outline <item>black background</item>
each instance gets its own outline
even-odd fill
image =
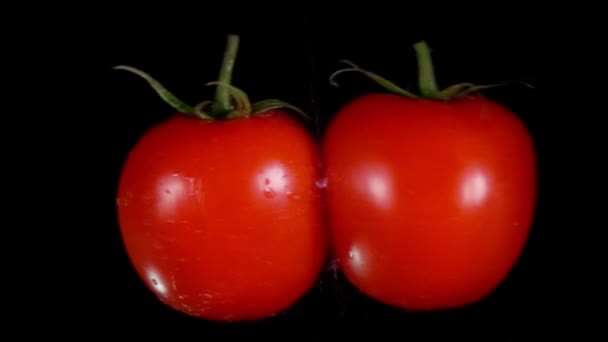
[[[567,290],[573,281],[568,272],[579,268],[563,263],[575,251],[574,238],[583,234],[587,226],[579,223],[575,236],[567,236],[570,248],[563,249],[565,218],[562,214],[563,196],[577,186],[560,184],[561,177],[578,168],[566,160],[584,158],[574,147],[568,148],[568,142],[589,137],[580,127],[594,126],[592,112],[558,112],[564,92],[555,92],[557,81],[564,83],[574,72],[574,63],[565,55],[576,36],[573,32],[568,40],[558,31],[559,23],[543,20],[528,8],[474,7],[462,11],[466,17],[447,10],[425,16],[414,10],[395,10],[395,5],[375,1],[362,7],[327,8],[314,4],[273,5],[267,4],[203,4],[202,9],[146,5],[146,9],[114,7],[80,9],[79,16],[62,16],[67,27],[40,33],[42,37],[55,37],[57,49],[45,52],[52,72],[69,76],[68,88],[52,83],[74,96],[52,121],[53,129],[40,128],[50,134],[58,164],[49,166],[48,172],[57,175],[56,192],[70,200],[57,203],[64,228],[52,234],[62,270],[57,293],[50,295],[64,311],[53,315],[63,321],[54,327],[71,332],[74,326],[88,326],[100,331],[122,328],[154,334],[161,330],[188,331],[203,339],[209,334],[278,335],[277,327],[299,327],[289,333],[279,333],[285,340],[301,335],[326,336],[330,332],[355,335],[371,329],[407,337],[482,338],[487,341],[506,341],[549,331],[558,332],[574,322],[562,318],[580,313],[570,308],[571,300]],[[242,36],[233,81],[253,99],[279,98],[295,104],[315,117],[310,129],[319,138],[336,109],[359,94],[380,89],[361,75],[343,75],[340,89],[328,84],[328,75],[342,66],[338,61],[346,58],[410,88],[416,87],[416,67],[412,44],[423,38],[430,44],[440,86],[465,81],[481,84],[509,81],[526,81],[536,86],[533,90],[517,85],[486,91],[486,95],[512,108],[528,127],[536,143],[540,174],[540,197],[532,235],[518,265],[493,295],[475,305],[447,312],[414,314],[381,305],[356,292],[340,275],[328,270],[322,274],[318,286],[289,311],[269,320],[252,324],[215,324],[185,316],[161,304],[138,279],[123,249],[115,212],[115,194],[121,167],[131,147],[147,129],[171,115],[173,110],[161,101],[143,80],[129,73],[110,69],[117,64],[127,64],[149,72],[183,100],[191,103],[212,97],[212,88],[203,85],[217,78],[227,32]],[[43,267],[49,275],[59,271],[53,266]],[[570,134],[565,144],[562,131],[568,126]],[[43,199],[53,203],[52,192]],[[65,183],[72,189],[66,195]]]

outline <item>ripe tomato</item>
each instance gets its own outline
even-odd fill
[[[446,101],[430,98],[414,98],[393,94],[368,94],[354,100],[342,108],[330,124],[324,138],[323,150],[327,175],[327,202],[331,236],[338,263],[348,279],[362,292],[382,302],[412,310],[446,309],[473,303],[488,295],[501,283],[513,267],[525,245],[533,219],[536,195],[536,163],[532,138],[523,123],[506,107],[480,96],[463,96]]]
[[[130,154],[121,176],[118,197],[119,218],[125,245],[133,265],[146,284],[161,300],[180,311],[212,319],[253,319],[277,313],[291,305],[314,284],[324,258],[324,237],[321,224],[320,199],[315,184],[318,174],[315,146],[305,131],[294,121],[276,109],[264,116],[220,122],[209,122],[178,115],[150,130],[138,143]]]
[[[321,270],[326,254],[326,243],[320,197],[316,182],[320,176],[317,146],[305,128],[285,111],[278,108],[276,100],[262,101],[258,115],[251,115],[251,105],[243,103],[242,92],[231,87],[238,108],[246,110],[231,117],[230,108],[219,108],[223,118],[209,119],[179,113],[146,132],[129,154],[121,174],[117,198],[119,222],[125,248],[136,271],[151,291],[170,307],[190,315],[211,320],[236,321],[261,319],[288,309],[313,286]],[[148,76],[134,69],[123,67],[145,77],[166,100],[177,108],[188,108]],[[227,88],[218,88],[221,97]],[[231,71],[231,63],[225,63]]]

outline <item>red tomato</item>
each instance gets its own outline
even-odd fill
[[[288,308],[312,287],[321,269],[325,255],[325,238],[322,225],[321,200],[315,182],[319,176],[316,146],[304,128],[282,111],[275,109],[261,115],[228,120],[208,121],[182,115],[177,115],[158,125],[145,134],[130,153],[121,175],[117,200],[120,225],[125,247],[136,270],[147,286],[166,304],[190,315],[213,320],[254,320],[278,313]]]
[[[514,114],[503,106],[478,96],[472,96],[446,101],[425,100],[389,94],[372,94],[356,99],[341,110],[330,125],[324,140],[324,155],[327,171],[327,206],[332,238],[338,263],[348,279],[364,293],[382,302],[412,310],[453,308],[478,301],[489,294],[503,281],[518,259],[527,239],[532,222],[536,195],[536,168],[533,142],[526,128]]]

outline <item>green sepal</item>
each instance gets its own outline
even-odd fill
[[[514,83],[520,83],[529,87],[533,89],[533,86],[525,82],[504,82],[500,83],[485,85],[477,85],[470,83],[461,83],[455,84],[444,89],[439,92],[434,98],[442,100],[449,100],[457,98],[462,97],[470,93],[477,92],[481,90],[510,85]]]
[[[284,101],[277,99],[267,99],[256,102],[253,106],[252,114],[255,115],[271,109],[281,108],[285,108],[291,110],[296,113],[300,115],[307,120],[310,120],[310,118],[304,111],[299,108]]]
[[[363,69],[358,66],[350,61],[346,60],[342,60],[340,61],[352,67],[338,70],[331,74],[329,79],[331,84],[338,87],[338,83],[334,80],[337,75],[347,72],[358,72],[366,76],[371,79],[390,92],[412,98],[418,98],[418,96],[413,93],[406,90],[400,87],[393,82],[382,77],[377,74]]]
[[[214,118],[208,114],[207,108],[209,108],[213,105],[213,101],[204,101],[202,102],[197,104],[194,108],[194,115],[202,119],[209,120],[214,120]]]
[[[462,97],[470,93],[486,89],[518,83],[533,88],[533,86],[524,82],[507,82],[485,85],[476,85],[471,83],[465,82],[452,85],[440,90],[437,85],[429,46],[425,40],[417,42],[413,46],[416,53],[419,71],[418,84],[420,94],[415,94],[400,87],[394,83],[372,72],[363,69],[348,60],[340,61],[347,64],[351,67],[338,70],[331,75],[329,79],[331,85],[338,86],[334,79],[338,75],[345,72],[359,72],[370,78],[388,91],[395,94],[415,99],[437,100],[446,101]]]
[[[207,85],[216,85],[219,87],[226,87],[230,97],[234,100],[234,107],[226,111],[221,108],[214,108],[214,114],[220,116],[224,116],[227,118],[248,117],[252,112],[252,108],[251,103],[246,93],[240,89],[232,85],[222,82],[217,81],[213,81],[206,84]]]
[[[133,73],[141,77],[148,82],[153,89],[165,102],[178,111],[186,114],[193,115],[196,113],[193,107],[185,103],[178,98],[164,87],[163,85],[148,74],[136,68],[124,65],[120,65],[115,67],[112,69],[121,70],[125,70]]]

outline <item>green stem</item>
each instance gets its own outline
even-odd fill
[[[216,89],[215,97],[215,101],[213,105],[213,111],[216,113],[226,113],[232,110],[232,104],[230,90],[226,85],[231,85],[233,70],[238,50],[239,40],[239,36],[235,35],[228,35],[227,42],[222,65],[220,71],[218,80],[219,84]]]
[[[419,72],[419,87],[421,94],[425,97],[432,97],[436,96],[439,91],[439,89],[436,82],[432,60],[430,50],[426,42],[425,41],[421,41],[414,44],[414,47],[417,57]]]
[[[464,82],[451,85],[443,89],[439,89],[435,78],[434,69],[429,46],[427,45],[426,41],[422,40],[413,45],[417,57],[418,67],[418,83],[420,95],[416,93],[408,91],[400,87],[395,83],[375,73],[361,68],[352,62],[345,60],[342,61],[349,65],[349,68],[340,69],[331,74],[329,80],[332,85],[338,86],[335,81],[335,77],[340,74],[347,72],[358,72],[368,77],[389,92],[401,96],[416,99],[423,98],[429,100],[447,101],[463,97],[469,93],[504,85],[511,83],[503,83],[484,85],[476,85],[468,82]],[[533,86],[523,83],[531,88]]]

